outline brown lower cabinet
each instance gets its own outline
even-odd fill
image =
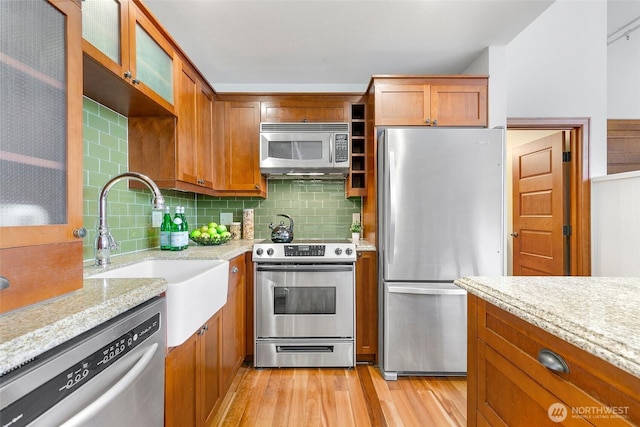
[[[356,360],[359,362],[376,362],[378,329],[378,306],[377,261],[376,252],[361,251],[357,253],[356,270]]]
[[[165,426],[192,426],[197,427],[209,425],[221,401],[228,390],[238,369],[244,360],[245,328],[245,287],[246,283],[245,254],[230,260],[229,283],[229,292],[225,306],[215,314],[195,333],[181,345],[170,349],[165,359]]]
[[[469,295],[468,306],[469,331],[468,338],[467,422],[469,426],[591,426],[623,426],[640,424],[640,379],[569,343],[473,295]],[[538,360],[538,354],[544,347],[564,359],[568,367],[568,373],[557,373],[543,366]]]
[[[219,352],[221,324],[221,314],[219,311],[205,323],[200,330],[187,339],[182,345],[172,348],[168,354],[165,361],[165,426],[202,426],[213,411],[220,398],[220,383]]]

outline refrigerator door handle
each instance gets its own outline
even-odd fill
[[[394,198],[395,191],[393,193],[395,176],[395,152],[390,150],[389,151],[389,185],[387,192],[389,199],[386,203],[389,208],[389,221],[390,229],[387,238],[387,252],[388,256],[387,263],[392,265],[395,258],[395,239],[396,217],[396,202]]]
[[[463,289],[455,289],[433,288],[428,288],[416,286],[404,285],[387,285],[387,293],[404,294],[429,295],[465,295],[467,292]]]

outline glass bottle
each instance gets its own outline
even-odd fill
[[[180,211],[182,222],[182,228],[183,232],[182,236],[183,244],[183,249],[188,249],[189,245],[189,231],[188,224],[185,213],[185,207],[181,207],[181,211]]]
[[[170,251],[179,251],[183,249],[182,240],[182,219],[179,212],[181,207],[177,206],[175,209],[175,214],[172,223],[172,227],[170,237],[171,246]]]
[[[171,250],[171,231],[173,223],[170,213],[170,209],[168,206],[164,208],[164,215],[160,230],[160,246],[161,250]]]

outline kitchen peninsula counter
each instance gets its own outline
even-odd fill
[[[602,359],[623,370],[640,377],[640,278],[584,277],[465,277],[455,281],[455,284],[482,299],[572,344],[581,349]]]
[[[582,277],[464,277],[454,282],[468,292],[467,425],[510,425],[515,426],[546,425],[566,421],[568,425],[640,425],[640,293],[640,278]]]
[[[73,338],[148,300],[165,292],[168,286],[164,279],[92,279],[87,277],[97,273],[152,259],[222,259],[229,260],[251,250],[254,240],[238,240],[219,246],[192,246],[187,250],[178,252],[150,250],[111,257],[112,264],[106,268],[96,267],[91,263],[85,263],[83,288],[49,300],[0,315],[0,372],[5,372],[68,340]]]

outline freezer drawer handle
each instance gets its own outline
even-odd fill
[[[426,288],[420,287],[413,287],[405,285],[400,286],[388,286],[388,293],[403,294],[410,294],[433,295],[465,295],[466,291],[463,289]]]
[[[91,418],[125,390],[140,376],[151,361],[158,348],[158,343],[155,343],[146,350],[138,361],[117,383],[98,398],[62,425],[62,427],[68,427],[82,425],[88,422]]]
[[[315,346],[311,345],[307,346],[291,346],[278,345],[276,348],[277,353],[334,353],[334,346]]]

